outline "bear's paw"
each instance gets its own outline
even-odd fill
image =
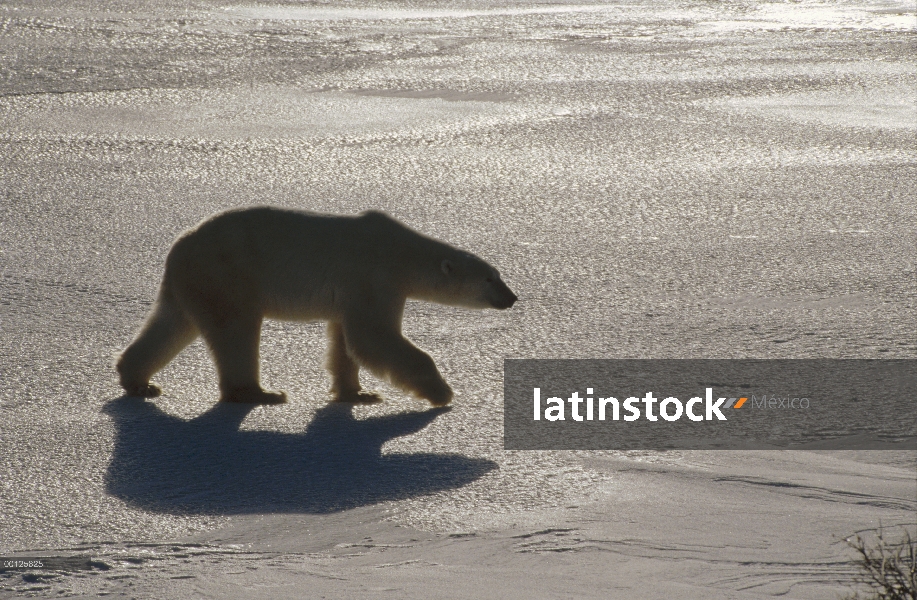
[[[281,404],[287,402],[287,396],[283,391],[278,392],[266,391],[259,388],[239,388],[224,392],[220,400],[223,402],[255,404]]]
[[[160,387],[151,383],[139,383],[135,384],[123,384],[125,391],[125,395],[131,397],[151,398],[160,396],[163,393]]]
[[[361,391],[355,392],[340,392],[334,395],[332,402],[337,403],[364,404],[375,404],[380,403],[384,400],[379,394]]]

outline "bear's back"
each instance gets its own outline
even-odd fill
[[[266,312],[302,318],[320,318],[328,314],[337,299],[350,296],[352,291],[380,279],[387,281],[396,289],[407,288],[407,283],[425,277],[421,273],[437,268],[439,251],[449,246],[414,231],[384,213],[371,211],[355,216],[342,216],[271,207],[252,207],[229,210],[206,220],[180,237],[167,258],[166,279],[180,286],[199,286],[202,278],[210,279],[214,288],[246,287],[259,295]]]

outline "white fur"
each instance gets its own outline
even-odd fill
[[[117,366],[123,388],[131,395],[156,396],[160,390],[148,380],[198,335],[204,336],[216,363],[222,400],[241,402],[284,402],[283,392],[266,392],[260,388],[258,349],[262,318],[327,321],[330,345],[327,365],[333,378],[332,391],[337,401],[378,401],[375,396],[361,394],[358,373],[360,365],[436,405],[448,404],[453,394],[429,356],[401,336],[401,319],[406,297],[472,308],[508,308],[516,299],[494,268],[478,257],[414,231],[383,213],[371,211],[358,216],[336,216],[264,207],[234,210],[216,215],[181,236],[171,248],[157,302],[139,334],[119,358]]]

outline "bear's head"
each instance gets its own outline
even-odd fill
[[[459,252],[440,261],[440,286],[438,286],[437,301],[442,303],[469,308],[488,308],[505,309],[511,307],[518,298],[503,281],[496,269],[478,257],[466,252]]]

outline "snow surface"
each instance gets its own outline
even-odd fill
[[[916,520],[917,452],[511,452],[502,450],[502,362],[504,358],[916,358],[917,169],[913,3],[626,2],[606,5],[504,2],[276,4],[67,0],[19,0],[0,9],[0,554],[91,554],[95,569],[67,574],[0,574],[0,596],[252,597],[587,598],[835,598],[851,590],[852,555],[841,540],[857,530]],[[430,352],[457,393],[451,410],[435,410],[371,379],[388,401],[353,409],[328,405],[322,325],[267,322],[261,343],[264,384],[289,392],[289,404],[256,408],[218,405],[213,366],[198,342],[154,378],[166,392],[153,402],[121,397],[112,364],[150,308],[170,243],[181,231],[218,210],[252,203],[352,214],[369,208],[384,209],[417,229],[473,251],[496,265],[521,300],[509,311],[477,312],[411,302],[405,315],[405,334]]]

